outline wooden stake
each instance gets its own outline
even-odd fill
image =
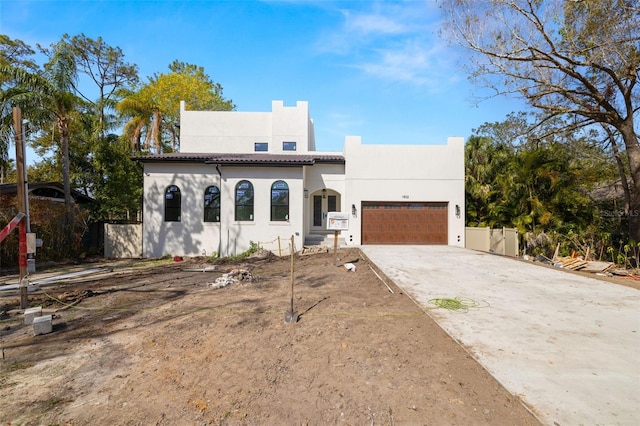
[[[293,312],[293,302],[294,280],[294,257],[293,248],[294,240],[294,236],[291,236],[290,256],[291,272],[290,280],[291,288],[291,312]]]
[[[290,310],[285,313],[285,323],[296,323],[299,318],[299,314],[294,311],[294,257],[295,253],[294,246],[294,237],[292,234],[291,239],[291,248],[290,252],[291,260],[291,301]]]

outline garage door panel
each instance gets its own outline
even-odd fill
[[[437,202],[407,203],[397,203],[363,202],[362,209],[362,244],[447,244],[448,238],[448,216],[447,203]]]

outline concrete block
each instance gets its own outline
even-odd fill
[[[27,324],[32,324],[34,319],[34,318],[42,316],[42,307],[34,307],[30,308],[27,308],[24,312],[24,323]]]
[[[52,315],[47,315],[34,318],[33,321],[34,335],[38,335],[50,333],[52,332],[52,319],[53,319]]]

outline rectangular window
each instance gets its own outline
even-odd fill
[[[236,206],[236,211],[235,220],[238,221],[253,221],[253,206],[245,206],[240,205]]]
[[[430,210],[444,210],[447,208],[445,203],[425,203],[425,207]]]
[[[254,145],[254,151],[257,152],[267,152],[268,150],[268,143],[264,142],[256,142]]]
[[[379,210],[383,208],[384,206],[381,204],[364,204],[363,202],[362,209]]]
[[[204,198],[204,222],[220,222],[220,192],[218,186],[210,186],[206,188]]]
[[[283,141],[283,151],[296,151],[297,146],[297,142],[289,142],[285,141],[284,143]]]
[[[330,212],[334,212],[338,211],[337,206],[337,196],[333,195],[329,195],[327,201],[327,206],[328,204],[327,211]]]

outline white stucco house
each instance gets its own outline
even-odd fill
[[[293,235],[296,250],[328,234],[332,242],[336,231],[326,229],[329,212],[342,212],[339,246],[371,244],[443,244],[464,247],[464,138],[450,138],[444,145],[366,145],[356,136],[346,136],[342,152],[316,152],[313,123],[307,101],[298,101],[295,106],[285,106],[282,101],[273,101],[271,112],[189,111],[181,104],[180,127],[180,152],[136,157],[144,166],[143,257],[218,255],[225,256],[241,253],[253,242],[273,251],[288,245]]]

